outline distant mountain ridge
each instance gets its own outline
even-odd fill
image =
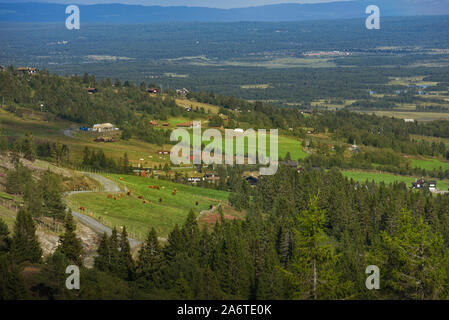
[[[365,10],[368,5],[375,4],[380,7],[382,16],[445,15],[449,15],[449,0],[420,1],[412,0],[357,0],[352,1],[306,4],[284,4],[232,9],[223,9],[199,7],[171,7],[149,6],[117,4],[79,5],[82,23],[126,23],[181,22],[225,22],[248,21],[263,21],[268,22],[317,20],[366,18]],[[0,22],[64,22],[67,16],[65,12],[66,4],[42,3],[0,3]]]

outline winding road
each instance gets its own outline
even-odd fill
[[[94,219],[86,215],[76,211],[72,211],[73,216],[77,219],[82,223],[90,228],[96,232],[101,234],[106,233],[109,237],[112,233],[112,229],[106,226]],[[104,192],[114,193],[125,192],[120,186],[113,181],[106,178],[98,174],[93,173],[81,172],[82,174],[87,176],[95,180],[100,183],[102,187]],[[138,246],[141,242],[137,240],[132,238],[128,238],[131,248]],[[89,193],[95,191],[72,191],[66,193],[66,196],[70,196],[75,194],[84,193]]]

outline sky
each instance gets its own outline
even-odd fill
[[[171,6],[196,6],[218,8],[230,8],[247,7],[263,5],[286,3],[317,3],[343,1],[351,1],[349,0],[0,0],[0,2],[44,2],[53,3],[76,4],[87,4],[114,3],[135,4],[148,5]]]

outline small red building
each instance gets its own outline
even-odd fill
[[[160,88],[149,88],[148,87],[147,92],[154,94],[159,94],[161,92]]]

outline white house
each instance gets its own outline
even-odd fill
[[[94,129],[91,131],[96,131],[101,133],[102,132],[107,132],[111,131],[118,130],[113,124],[109,123],[104,123],[102,124],[95,124],[92,129]]]

